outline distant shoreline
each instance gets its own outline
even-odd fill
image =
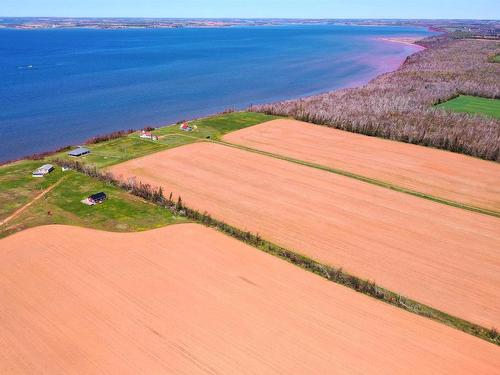
[[[420,38],[414,37],[416,38],[404,37],[399,37],[389,38],[383,37],[385,38],[376,38],[379,40],[392,43],[395,43],[407,45],[415,47],[420,47],[420,49],[424,49],[426,48],[416,43],[426,38]]]
[[[398,19],[296,19],[284,18],[159,18],[104,18],[52,17],[0,17],[0,29],[34,30],[39,29],[65,29],[78,28],[111,30],[128,29],[156,29],[179,28],[219,28],[243,26],[283,26],[302,25],[306,26],[323,25],[372,26],[423,27],[437,32],[456,31],[480,32],[482,34],[495,32],[498,21],[492,20],[452,20]]]

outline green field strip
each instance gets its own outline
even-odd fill
[[[500,53],[499,55],[498,53],[493,55],[488,58],[488,61],[492,63],[500,63]]]
[[[500,99],[495,99],[461,95],[461,96],[437,105],[436,108],[438,108],[450,111],[473,114],[482,115],[495,118],[500,120]]]
[[[140,138],[139,133],[137,132],[106,141],[84,146],[91,150],[91,153],[80,158],[81,162],[99,167],[106,167],[168,149],[178,147],[196,141],[207,139],[218,139],[229,132],[234,131],[275,119],[279,117],[251,112],[232,112],[193,120],[187,123],[194,128],[192,132],[186,132],[179,129],[179,124],[173,124],[160,127],[151,131],[152,134],[160,138],[154,141],[149,139]],[[66,152],[60,152],[49,158],[64,159],[71,159]]]

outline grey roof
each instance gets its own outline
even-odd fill
[[[53,170],[53,165],[51,164],[45,164],[38,168],[34,171],[33,170],[33,174],[45,174]]]
[[[80,156],[85,154],[90,153],[90,150],[86,148],[82,147],[79,147],[69,152],[68,155],[73,156]]]

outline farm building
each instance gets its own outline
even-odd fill
[[[140,138],[154,140],[158,140],[158,137],[150,132],[144,131],[145,130],[141,131]]]
[[[104,192],[98,192],[100,193],[93,194],[89,196],[80,202],[90,206],[102,203],[108,198]]]
[[[68,155],[74,157],[79,157],[90,153],[90,150],[86,148],[82,147],[79,147],[69,152]]]
[[[34,171],[32,172],[32,176],[35,177],[43,177],[54,170],[54,169],[53,165],[49,164],[47,164],[40,167]]]
[[[184,123],[180,125],[179,129],[185,131],[192,131],[193,129],[189,126],[187,122],[184,122]]]
[[[105,201],[107,198],[106,194],[104,192],[101,192],[91,195],[87,198],[90,204],[94,205],[95,204],[99,204]]]

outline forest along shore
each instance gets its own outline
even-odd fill
[[[461,94],[489,98],[498,98],[500,83],[500,64],[491,62],[492,58],[498,51],[498,40],[480,40],[464,38],[458,39],[448,35],[426,38],[417,43],[426,49],[409,57],[397,71],[379,77],[362,87],[337,91],[300,99],[253,106],[248,110],[283,116],[362,134],[442,149],[494,161],[500,160],[500,120],[492,117],[443,110],[434,105],[453,99]]]

